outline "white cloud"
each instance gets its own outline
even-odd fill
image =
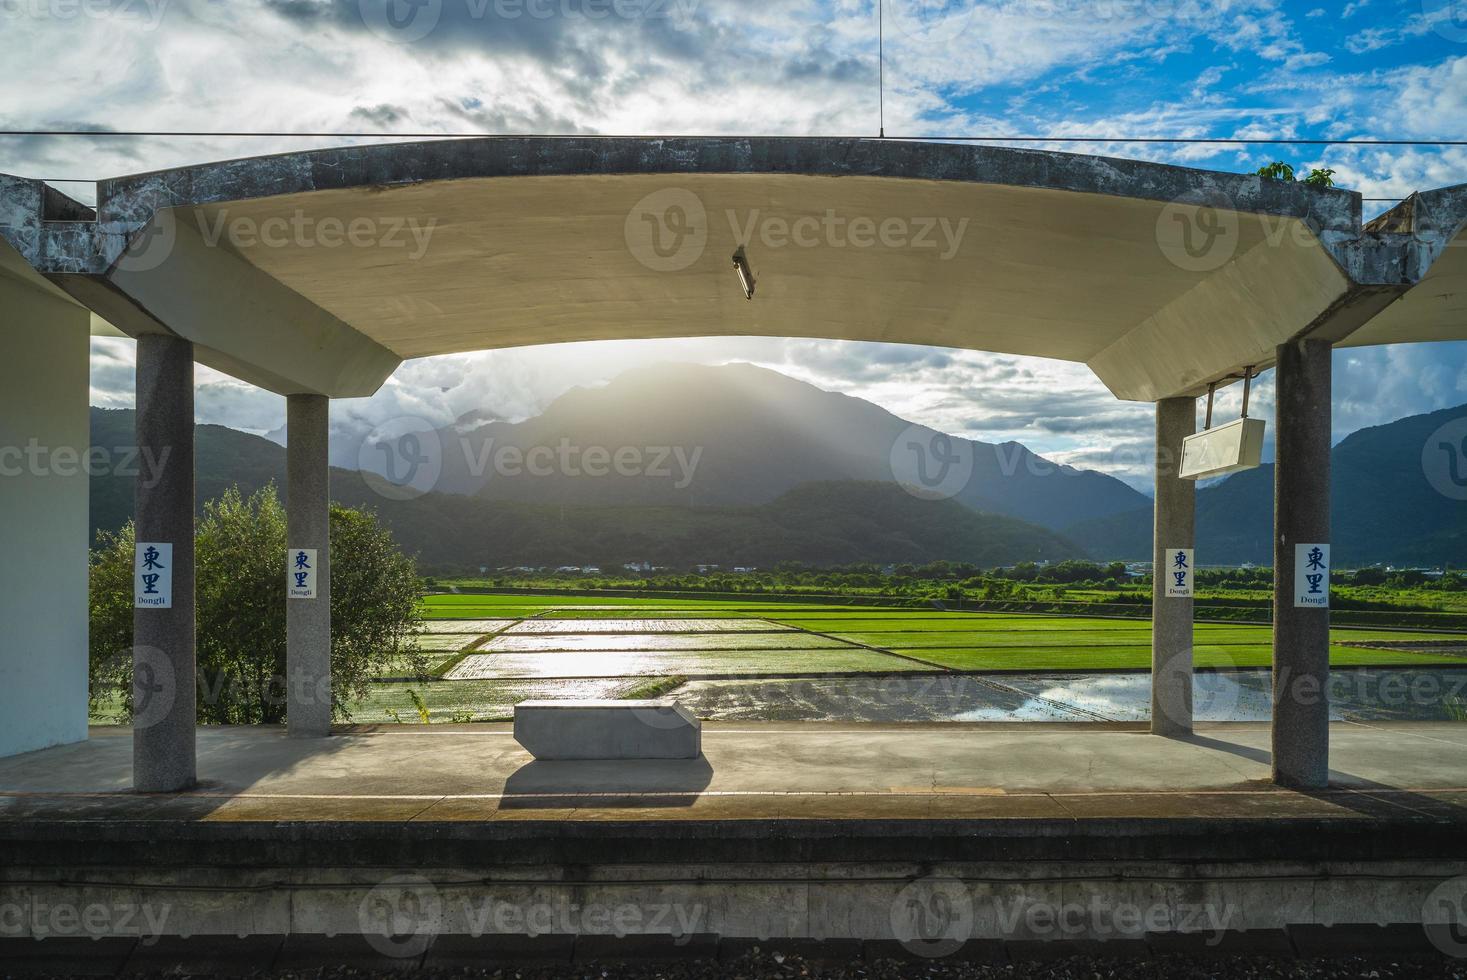
[[[1149,491],[1151,479],[1150,446],[1152,406],[1116,401],[1083,365],[1051,360],[904,345],[753,337],[583,343],[445,356],[407,361],[372,398],[336,400],[332,406],[332,459],[338,465],[355,466],[364,434],[390,420],[413,416],[440,427],[472,411],[513,420],[535,415],[570,388],[595,386],[635,367],[667,362],[759,364],[824,388],[872,401],[899,416],[946,432],[991,442],[1017,441],[1058,461],[1101,470]],[[1334,437],[1336,441],[1361,427],[1467,402],[1467,343],[1339,350],[1335,357]],[[199,368],[196,418],[282,438],[284,399]],[[94,339],[92,403],[110,408],[132,405],[132,341]],[[1253,384],[1250,415],[1272,420],[1273,372],[1266,372]],[[1219,391],[1215,409],[1219,420],[1235,417],[1242,407],[1240,384]]]
[[[863,134],[877,128],[876,4],[871,0],[670,0],[679,17],[592,19],[580,2],[550,2],[554,17],[496,15],[494,0],[444,0],[444,20],[432,34],[408,45],[365,27],[357,0],[172,0],[155,7],[162,19],[55,15],[51,0],[0,2],[0,42],[7,62],[0,124],[21,127],[303,131]],[[1336,12],[1281,0],[973,0],[886,0],[886,124],[889,134],[1063,133],[1081,136],[1454,136],[1467,129],[1467,56],[1406,57],[1451,27],[1439,5],[1390,19],[1360,0],[1346,7],[1351,33],[1325,45]],[[333,422],[343,438],[395,415],[418,415],[440,424],[475,409],[514,419],[537,412],[561,392],[651,361],[751,361],[875,401],[915,421],[992,440],[1015,439],[1068,461],[1101,465],[1145,485],[1145,459],[1124,451],[1148,439],[1150,408],[1117,403],[1082,367],[1056,362],[930,349],[752,338],[566,346],[456,356],[406,363],[376,397],[337,403]],[[1248,171],[1282,154],[1302,167],[1332,166],[1341,183],[1378,198],[1467,180],[1467,148],[1240,148],[1117,141],[1103,144],[1053,143],[1048,148]],[[341,144],[339,139],[117,139],[8,141],[3,169],[38,176],[108,176],[238,156]],[[1462,347],[1354,353],[1340,368],[1337,431],[1466,400]],[[284,424],[283,400],[201,368],[198,418],[267,433]],[[131,343],[99,340],[93,346],[93,403],[131,403]],[[1389,48],[1400,58],[1372,63],[1364,55]],[[1258,386],[1260,412],[1270,403],[1267,377]]]

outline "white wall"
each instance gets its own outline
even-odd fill
[[[88,481],[82,465],[89,443],[89,313],[0,269],[0,757],[82,739],[87,737],[87,636]]]

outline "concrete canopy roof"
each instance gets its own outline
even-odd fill
[[[370,395],[403,357],[580,340],[725,335],[794,336],[915,343],[1087,362],[1119,398],[1149,400],[1190,392],[1271,360],[1275,345],[1310,333],[1346,343],[1467,338],[1460,282],[1467,273],[1459,249],[1438,261],[1467,218],[1467,195],[1432,191],[1433,226],[1363,229],[1358,194],[1131,161],[995,147],[868,140],[499,138],[369,146],[240,160],[103,181],[95,216],[41,200],[32,182],[0,177],[0,234],[49,279],[128,334],[167,328],[196,342],[200,360],[276,391]],[[758,285],[746,300],[732,262],[741,247]],[[26,221],[25,195],[34,195],[41,220]]]
[[[1467,184],[1448,188],[1415,194],[1367,226],[1368,232],[1404,234],[1423,247],[1433,247],[1439,254],[1416,283],[1401,298],[1343,341],[1344,347],[1391,343],[1462,340],[1467,317],[1467,223]]]

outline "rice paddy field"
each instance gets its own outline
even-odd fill
[[[1151,625],[1144,620],[953,612],[932,608],[891,608],[768,601],[447,594],[426,597],[420,648],[429,655],[429,678],[384,675],[352,713],[354,722],[458,722],[506,719],[517,701],[529,698],[674,696],[707,719],[899,720],[1145,720]],[[1332,701],[1346,717],[1459,717],[1467,690],[1467,635],[1417,631],[1343,628],[1332,631],[1331,661],[1336,670]],[[1194,650],[1198,673],[1198,717],[1222,720],[1267,716],[1271,631],[1268,626],[1197,624]],[[1412,692],[1404,705],[1389,705],[1382,692],[1395,678]]]

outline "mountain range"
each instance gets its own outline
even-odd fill
[[[665,365],[626,372],[603,386],[567,392],[534,418],[512,423],[472,413],[433,433],[416,433],[410,446],[432,462],[431,492],[405,500],[374,492],[375,474],[334,468],[332,496],[348,504],[373,506],[426,567],[620,563],[635,560],[665,564],[956,560],[986,565],[1071,557],[1146,560],[1150,554],[1151,500],[1112,476],[1058,465],[1019,445],[948,439],[861,399],[832,393],[760,367]],[[1467,415],[1467,405],[1356,432],[1335,447],[1333,472],[1336,561],[1441,564],[1467,560],[1467,504],[1435,489],[1422,467],[1423,445],[1442,425]],[[1199,560],[1207,565],[1270,562],[1272,467],[1267,465],[1198,490]],[[274,441],[218,426],[199,426],[197,487],[201,502],[234,483],[249,491],[272,482],[284,488],[284,451]],[[93,478],[93,527],[118,527],[131,513],[132,479],[98,475]],[[107,448],[131,444],[132,412],[93,409],[93,444]],[[390,437],[356,455],[366,465],[393,460]]]
[[[496,500],[579,505],[751,506],[765,504],[806,482],[847,480],[910,483],[920,489],[920,458],[909,443],[928,447],[939,434],[908,422],[868,401],[828,391],[754,365],[665,364],[627,371],[601,387],[573,389],[551,403],[541,415],[519,422],[500,421],[471,413],[435,433],[443,464],[435,490]],[[961,457],[952,478],[972,473],[963,486],[953,478],[954,499],[976,511],[1005,515],[1056,529],[1079,522],[1124,513],[1147,505],[1148,498],[1114,477],[1055,464],[1013,442],[1000,445],[954,438],[946,451]],[[679,480],[678,456],[669,455],[670,478],[611,473],[592,479],[557,469],[540,477],[523,471],[509,478],[495,465],[496,454],[565,445],[642,453],[664,446],[698,462],[691,480]],[[364,466],[387,457],[370,451],[360,455]],[[929,459],[929,478],[937,473],[936,462]]]
[[[847,480],[804,483],[766,504],[754,506],[598,506],[499,501],[458,494],[431,493],[405,500],[382,497],[358,471],[331,469],[332,498],[345,504],[374,509],[406,549],[417,556],[425,571],[474,571],[478,567],[589,565],[612,567],[634,561],[681,568],[703,563],[765,567],[783,562],[829,565],[862,562],[923,564],[946,556],[983,566],[1085,557],[1082,549],[1052,531],[1014,518],[978,513],[951,499],[920,499],[892,483]],[[234,484],[247,494],[270,484],[284,488],[284,450],[266,439],[218,426],[199,426],[197,497],[201,505]],[[133,479],[118,474],[92,477],[92,517],[94,530],[119,528],[132,514]],[[94,438],[125,438],[133,423],[131,410],[93,410]]]
[[[1467,487],[1463,487],[1448,450],[1436,434],[1467,416],[1467,404],[1359,430],[1334,445],[1331,455],[1332,558],[1344,567],[1386,562],[1404,566],[1460,566],[1467,561]],[[1197,560],[1204,564],[1272,564],[1273,464],[1238,473],[1199,491],[1197,502]],[[1088,551],[1124,560],[1149,559],[1152,511],[1149,505],[1134,511],[1067,525],[1063,531]],[[1456,442],[1467,436],[1467,421],[1454,428]]]

